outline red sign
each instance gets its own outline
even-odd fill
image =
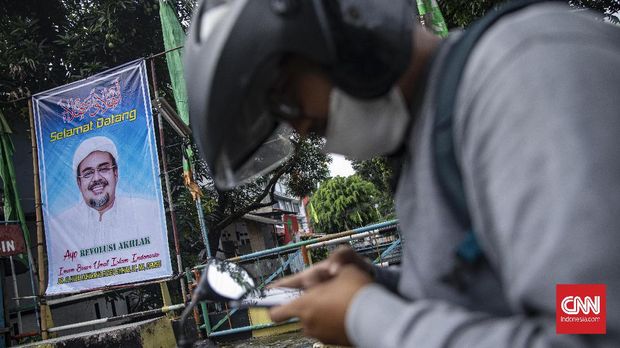
[[[19,254],[25,252],[25,247],[22,230],[19,225],[0,225],[0,256],[10,256]]]
[[[556,284],[556,333],[561,334],[606,334],[606,284]]]

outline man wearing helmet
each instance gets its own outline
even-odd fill
[[[446,163],[436,152],[438,133],[445,134],[436,124],[443,98],[438,86],[448,79],[441,68],[456,57],[454,48],[461,44],[459,33],[442,42],[414,24],[409,1],[348,0],[284,1],[234,0],[212,8],[201,5],[193,22],[185,49],[190,108],[195,139],[220,188],[233,187],[280,164],[288,155],[286,124],[303,134],[313,132],[325,135],[327,150],[361,159],[404,152],[404,162],[395,198],[403,238],[402,263],[400,270],[375,269],[349,250],[339,251],[323,262],[278,284],[306,288],[304,295],[294,302],[270,310],[275,322],[299,316],[305,333],[327,343],[352,344],[363,347],[544,347],[613,346],[620,338],[620,254],[615,251],[620,243],[620,187],[618,97],[620,90],[620,29],[592,19],[590,14],[571,12],[566,5],[553,3],[534,4],[499,18],[484,34],[470,52],[457,85],[453,117],[448,134],[461,183],[468,216],[464,220],[440,178]],[[606,284],[606,335],[557,335],[556,330],[556,284]],[[462,263],[464,247],[473,243],[481,255]]]

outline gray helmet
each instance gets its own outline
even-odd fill
[[[414,10],[408,0],[231,0],[209,7],[206,0],[201,2],[193,19],[184,50],[186,79],[194,140],[209,167],[219,188],[229,189],[259,174],[263,174],[281,164],[292,151],[287,127],[279,122],[269,95],[281,74],[282,58],[287,55],[297,55],[321,65],[337,87],[357,98],[372,98],[385,94],[409,66]]]

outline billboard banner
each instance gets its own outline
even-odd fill
[[[168,277],[172,274],[152,115],[145,63],[143,59],[125,64],[91,77],[32,96],[38,152],[42,203],[48,257],[48,280],[47,295],[77,292],[103,287]]]
[[[26,251],[25,242],[23,236],[22,228],[18,225],[0,225],[0,257],[12,256],[27,252]]]

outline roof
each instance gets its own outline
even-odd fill
[[[244,219],[262,223],[275,225],[277,224],[281,224],[284,222],[277,220],[268,218],[256,215],[250,214],[245,214],[243,217]]]

